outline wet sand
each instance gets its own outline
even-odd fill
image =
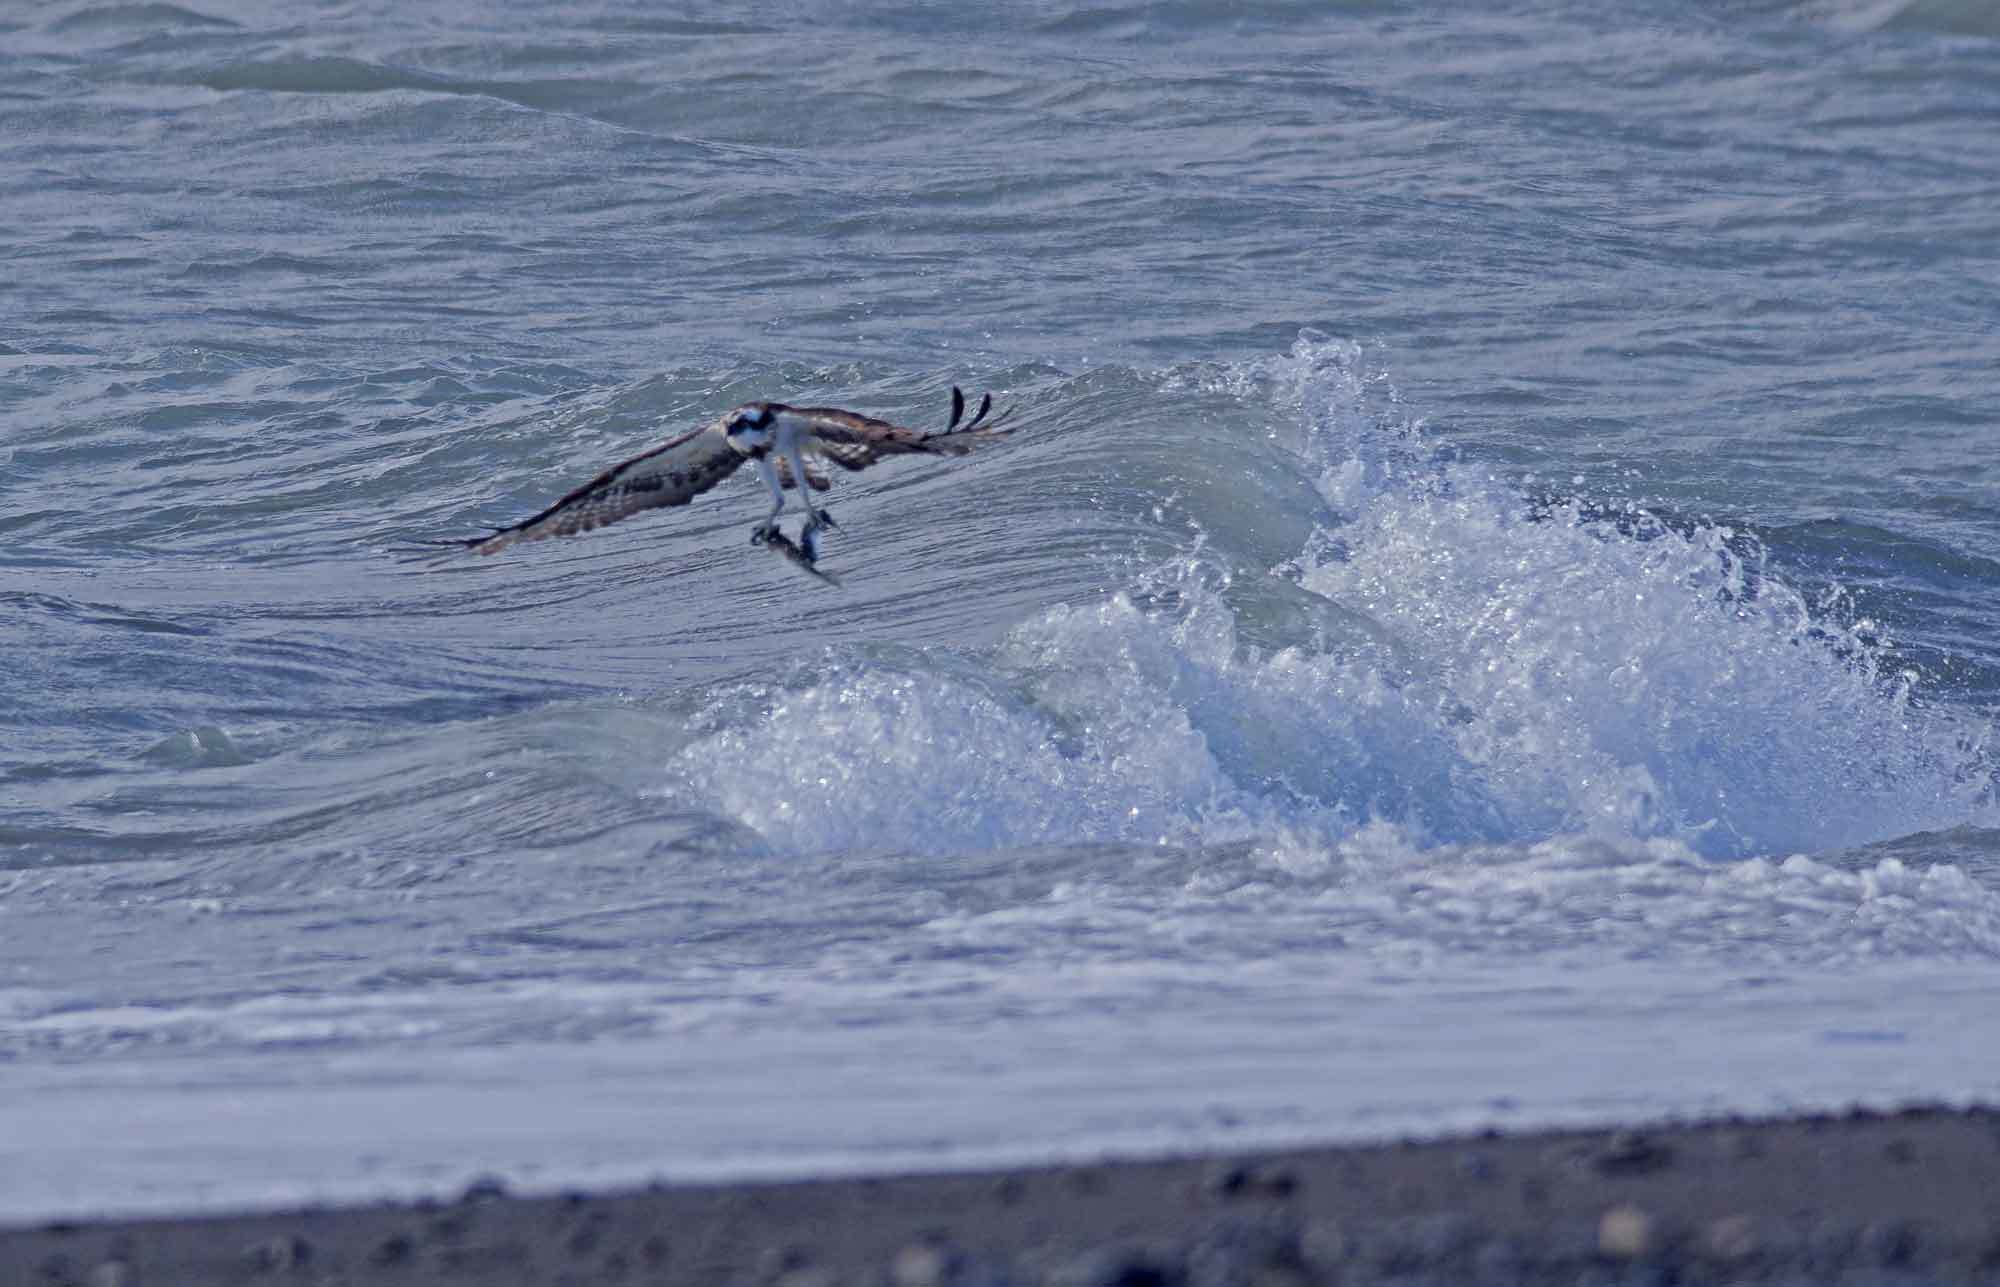
[[[168,1284],[537,1284],[754,1283],[801,1287],[1033,1283],[1274,1287],[1320,1283],[2000,1283],[2000,1111],[1915,1110],[1605,1131],[1566,1131],[1210,1157],[943,1174],[515,1196],[500,1181],[480,1182],[449,1201],[157,1220],[66,1222],[0,1230],[0,1284],[157,1287]]]

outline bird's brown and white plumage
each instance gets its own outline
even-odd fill
[[[784,506],[784,494],[803,479],[809,491],[800,493],[809,517],[796,547],[808,564],[816,557],[815,537],[820,528],[833,526],[831,516],[813,506],[809,492],[827,490],[831,481],[809,467],[810,456],[856,472],[895,454],[961,455],[1012,430],[998,426],[1005,415],[988,420],[993,398],[985,394],[972,418],[961,425],[965,408],[963,392],[953,387],[951,416],[944,430],[925,432],[838,408],[795,407],[773,402],[752,402],[605,471],[530,518],[485,536],[445,542],[489,555],[519,543],[586,532],[648,509],[682,505],[728,478],[746,461],[757,466],[774,500],[767,520],[753,531],[752,540],[787,545],[774,522]]]

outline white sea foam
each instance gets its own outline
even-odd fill
[[[1925,705],[1866,630],[1818,612],[1727,527],[1671,527],[1642,513],[1597,517],[1576,502],[1534,505],[1516,486],[1436,456],[1353,346],[1308,334],[1287,357],[1229,371],[1220,384],[1297,412],[1297,457],[1331,511],[1282,575],[1366,622],[1368,629],[1264,651],[1244,645],[1231,572],[1199,545],[1104,599],[1049,608],[1010,631],[981,681],[929,670],[864,667],[775,696],[765,716],[730,722],[677,757],[675,778],[785,850],[959,852],[1051,842],[1211,844],[1258,838],[1272,853],[1321,852],[1381,823],[1417,844],[1531,844],[1560,836],[1672,842],[1712,858],[1845,847],[1993,817],[1982,730]]]
[[[1517,490],[1472,467],[1424,459],[1422,468],[1355,479],[1349,443],[1361,414],[1353,348],[1307,338],[1292,353],[1309,428],[1305,454],[1330,502],[1352,506],[1337,551],[1308,556],[1302,583],[1383,625],[1420,667],[1419,684],[1455,715],[1447,726],[1462,769],[1499,807],[1509,839],[1580,831],[1617,836],[1675,836],[1711,856],[1812,851],[1993,817],[1985,728],[1918,703],[1912,673],[1900,670],[1863,621],[1848,623],[1818,610],[1761,563],[1759,549],[1724,526],[1673,528],[1641,512],[1595,519],[1577,502],[1532,507]],[[1422,459],[1410,431],[1386,426],[1413,459]]]

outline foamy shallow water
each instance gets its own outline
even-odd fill
[[[1985,433],[1996,417],[1985,173],[1994,50],[1929,9],[1590,13],[1501,12],[1450,21],[1297,11],[1042,9],[977,72],[920,16],[814,15],[815,91],[784,102],[765,83],[800,19],[754,12],[669,22],[614,5],[509,21],[330,12],[312,27],[267,13],[84,7],[12,31],[8,199],[31,216],[18,266],[34,307],[0,330],[0,527],[11,539],[0,621],[9,743],[0,756],[0,1217],[435,1192],[489,1171],[529,1184],[926,1166],[1994,1094],[2000,847],[1991,743],[2000,537]],[[958,382],[1019,407],[1016,438],[973,460],[842,480],[832,593],[746,543],[756,489],[498,560],[407,561],[398,546],[520,516],[598,466],[751,396],[841,403],[922,423]]]

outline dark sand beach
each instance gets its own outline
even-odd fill
[[[1736,1119],[1619,1130],[1557,1131],[1222,1156],[804,1182],[652,1187],[636,1191],[517,1196],[501,1180],[481,1181],[449,1201],[167,1219],[62,1222],[0,1231],[0,1283],[140,1287],[168,1284],[459,1284],[764,1283],[803,1287],[825,1284],[1058,1284],[1563,1283],[1859,1283],[2000,1282],[2000,1111],[1915,1109],[1753,1121]]]

